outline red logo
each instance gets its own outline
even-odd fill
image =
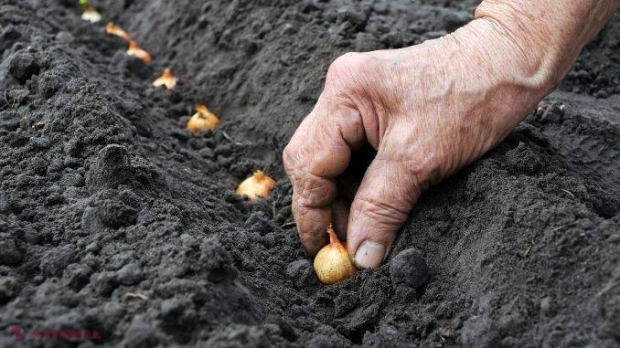
[[[24,340],[26,336],[26,335],[23,329],[22,329],[18,326],[14,326],[10,331],[10,335],[14,340],[18,342]]]
[[[93,340],[101,339],[101,337],[96,330],[42,330],[32,330],[30,335],[32,339],[64,340],[80,339]],[[15,326],[10,331],[11,338],[18,342],[24,340],[27,336],[24,330],[19,326]]]

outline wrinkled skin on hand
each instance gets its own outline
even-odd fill
[[[348,250],[359,268],[376,268],[383,262],[397,234],[420,195],[428,186],[438,182],[479,157],[496,145],[555,87],[563,75],[550,60],[530,57],[493,21],[478,19],[448,36],[403,49],[347,54],[337,59],[329,68],[324,89],[314,109],[302,122],[284,152],[284,165],[293,185],[293,211],[302,243],[308,253],[315,254],[327,241],[326,227],[333,222],[340,236],[347,239]],[[377,153],[366,168],[358,168],[359,158],[369,144]]]

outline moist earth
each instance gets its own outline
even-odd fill
[[[281,151],[319,95],[329,63],[344,52],[394,48],[415,44],[447,34],[472,19],[476,1],[294,0],[174,1],[92,0],[105,19],[97,25],[83,21],[77,0],[0,0],[0,346],[16,346],[8,331],[19,325],[28,335],[19,345],[36,347],[151,346],[278,347],[618,347],[620,343],[620,18],[618,14],[588,46],[560,87],[494,150],[422,196],[382,267],[329,287],[318,283],[298,240],[291,212],[291,186],[282,169]],[[236,196],[235,185],[259,168],[279,181],[270,198],[250,203]],[[196,136],[183,128],[198,102],[209,106],[222,120],[217,130]],[[149,66],[126,54],[123,40],[105,34],[104,25],[110,20],[124,28],[155,58]],[[31,330],[97,330],[100,340],[47,340],[30,337]],[[172,91],[150,86],[167,66],[181,80]]]

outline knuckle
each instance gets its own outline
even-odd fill
[[[332,201],[335,190],[335,184],[330,180],[316,176],[311,173],[307,173],[302,180],[300,187],[300,193],[298,202],[303,205],[309,207],[320,207],[325,205]]]
[[[359,206],[359,212],[364,216],[383,225],[391,227],[399,227],[407,218],[409,211],[402,208],[398,201],[390,202],[371,199],[359,198],[355,201]]]
[[[358,72],[362,72],[368,68],[372,61],[372,60],[369,56],[362,53],[350,52],[337,58],[329,67],[326,78],[326,82],[330,83],[344,79]]]
[[[397,153],[392,153],[387,156],[378,155],[375,159],[376,162],[383,161],[388,163],[393,166],[397,166],[398,170],[402,173],[403,186],[408,187],[407,193],[414,196],[418,195],[432,184],[436,183],[445,177],[450,171],[451,166],[455,164],[455,159],[448,156],[442,146],[437,146],[437,142],[429,142],[429,144],[421,147],[410,147],[407,142],[398,142],[391,144],[393,148],[408,149]]]
[[[314,245],[319,244],[324,240],[324,233],[321,227],[323,226],[315,225],[310,225],[305,229],[298,232],[300,238],[304,244],[310,245]]]

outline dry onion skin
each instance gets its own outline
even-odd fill
[[[317,254],[314,260],[314,268],[317,276],[320,281],[325,284],[333,284],[347,279],[354,275],[357,269],[348,253],[346,243],[341,243],[331,225],[327,229],[330,239],[329,244],[323,247]]]
[[[84,7],[84,11],[81,17],[84,20],[94,23],[101,21],[102,17],[102,16],[93,6],[89,4],[86,4],[82,7]]]
[[[106,26],[106,33],[110,34],[111,35],[117,36],[125,40],[126,41],[130,42],[133,40],[132,39],[129,34],[117,25],[111,22],[108,22]]]
[[[153,83],[153,87],[158,87],[163,85],[168,89],[173,89],[176,85],[178,83],[178,79],[174,76],[169,68],[166,68],[160,77],[156,79]]]
[[[137,57],[141,60],[146,64],[150,64],[152,60],[152,56],[145,50],[140,47],[136,41],[132,39],[130,35],[124,30],[117,25],[111,22],[106,25],[106,33],[112,35],[117,36],[123,39],[129,43],[129,46],[126,52],[129,55]]]
[[[137,43],[133,40],[129,41],[129,47],[127,51],[127,54],[138,58],[144,62],[145,64],[149,64],[152,60],[152,58],[150,54],[146,51],[139,47]]]
[[[271,189],[276,185],[276,181],[265,174],[261,171],[256,171],[252,176],[244,180],[239,186],[235,192],[240,196],[247,196],[250,201],[254,201],[260,198],[265,198],[269,197],[271,193]]]
[[[204,105],[199,104],[196,108],[196,112],[190,119],[187,124],[187,129],[195,133],[198,133],[206,131],[215,129],[219,122],[219,118],[213,113]]]

